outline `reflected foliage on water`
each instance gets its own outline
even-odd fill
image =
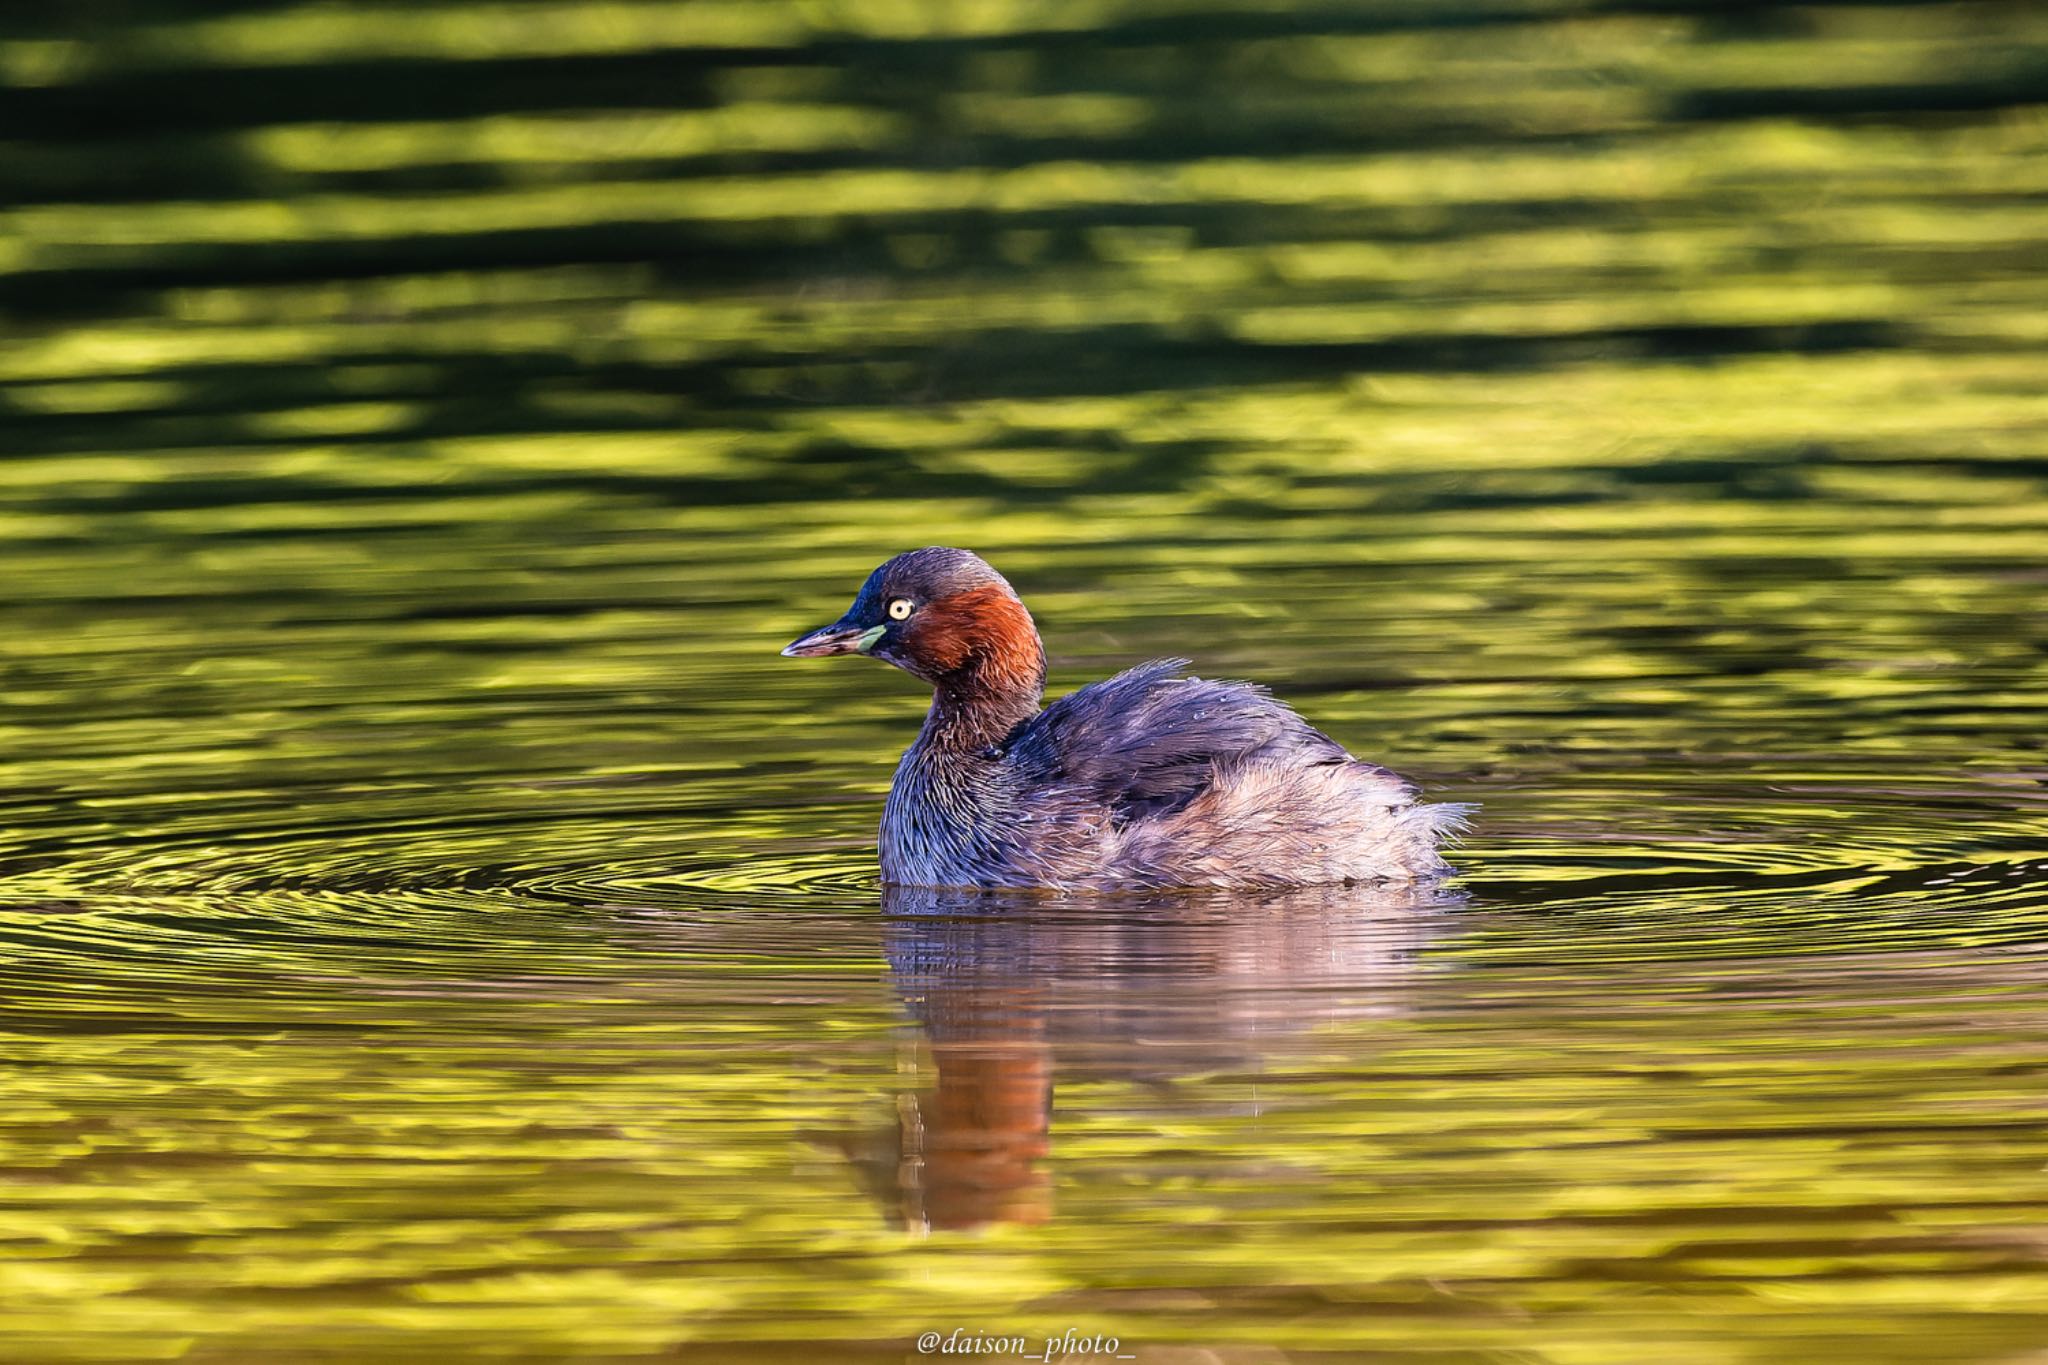
[[[1116,1334],[1145,1360],[1200,1346],[1221,1359],[2020,1362],[2045,1339],[2048,704],[2048,15],[2030,3],[1745,5],[1498,0],[1201,6],[1178,0],[359,4],[14,0],[0,47],[0,698],[1,1337],[11,1360],[892,1359],[922,1330]],[[1347,746],[1483,808],[1458,889],[1427,905],[1334,890],[1279,901],[884,897],[872,864],[878,801],[922,703],[900,674],[774,656],[899,548],[969,544],[1016,581],[1047,634],[1056,692],[1157,654],[1268,683]]]

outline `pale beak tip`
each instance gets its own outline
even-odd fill
[[[780,655],[787,658],[810,658],[823,656],[842,651],[836,648],[840,633],[836,627],[828,626],[806,633],[782,648]]]
[[[884,627],[871,627],[865,631],[858,631],[856,627],[839,622],[813,631],[792,642],[781,650],[782,657],[805,658],[825,657],[867,652],[884,632]]]

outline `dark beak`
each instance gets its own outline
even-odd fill
[[[842,620],[805,634],[782,649],[783,657],[822,657],[852,653],[864,653],[882,633],[882,627],[867,628]]]

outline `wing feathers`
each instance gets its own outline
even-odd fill
[[[1352,762],[1347,752],[1256,685],[1184,677],[1187,660],[1167,659],[1142,665],[1064,697],[1024,727],[1009,743],[1010,758],[1040,780],[1080,787],[1122,823],[1181,809],[1211,785],[1218,768],[1256,760],[1298,766]]]

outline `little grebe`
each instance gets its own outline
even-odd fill
[[[1462,825],[1465,806],[1419,803],[1417,787],[1386,769],[1360,761],[1255,685],[1185,677],[1183,659],[1150,662],[1073,693],[1040,711],[1046,659],[1033,620],[1006,580],[976,554],[936,546],[899,555],[873,571],[842,618],[791,643],[781,653],[795,658],[860,653],[883,659],[931,685],[936,693],[924,727],[899,764],[879,829],[883,880],[899,885],[1112,888],[1299,885],[1364,880],[1411,882],[1447,872],[1437,845]]]

